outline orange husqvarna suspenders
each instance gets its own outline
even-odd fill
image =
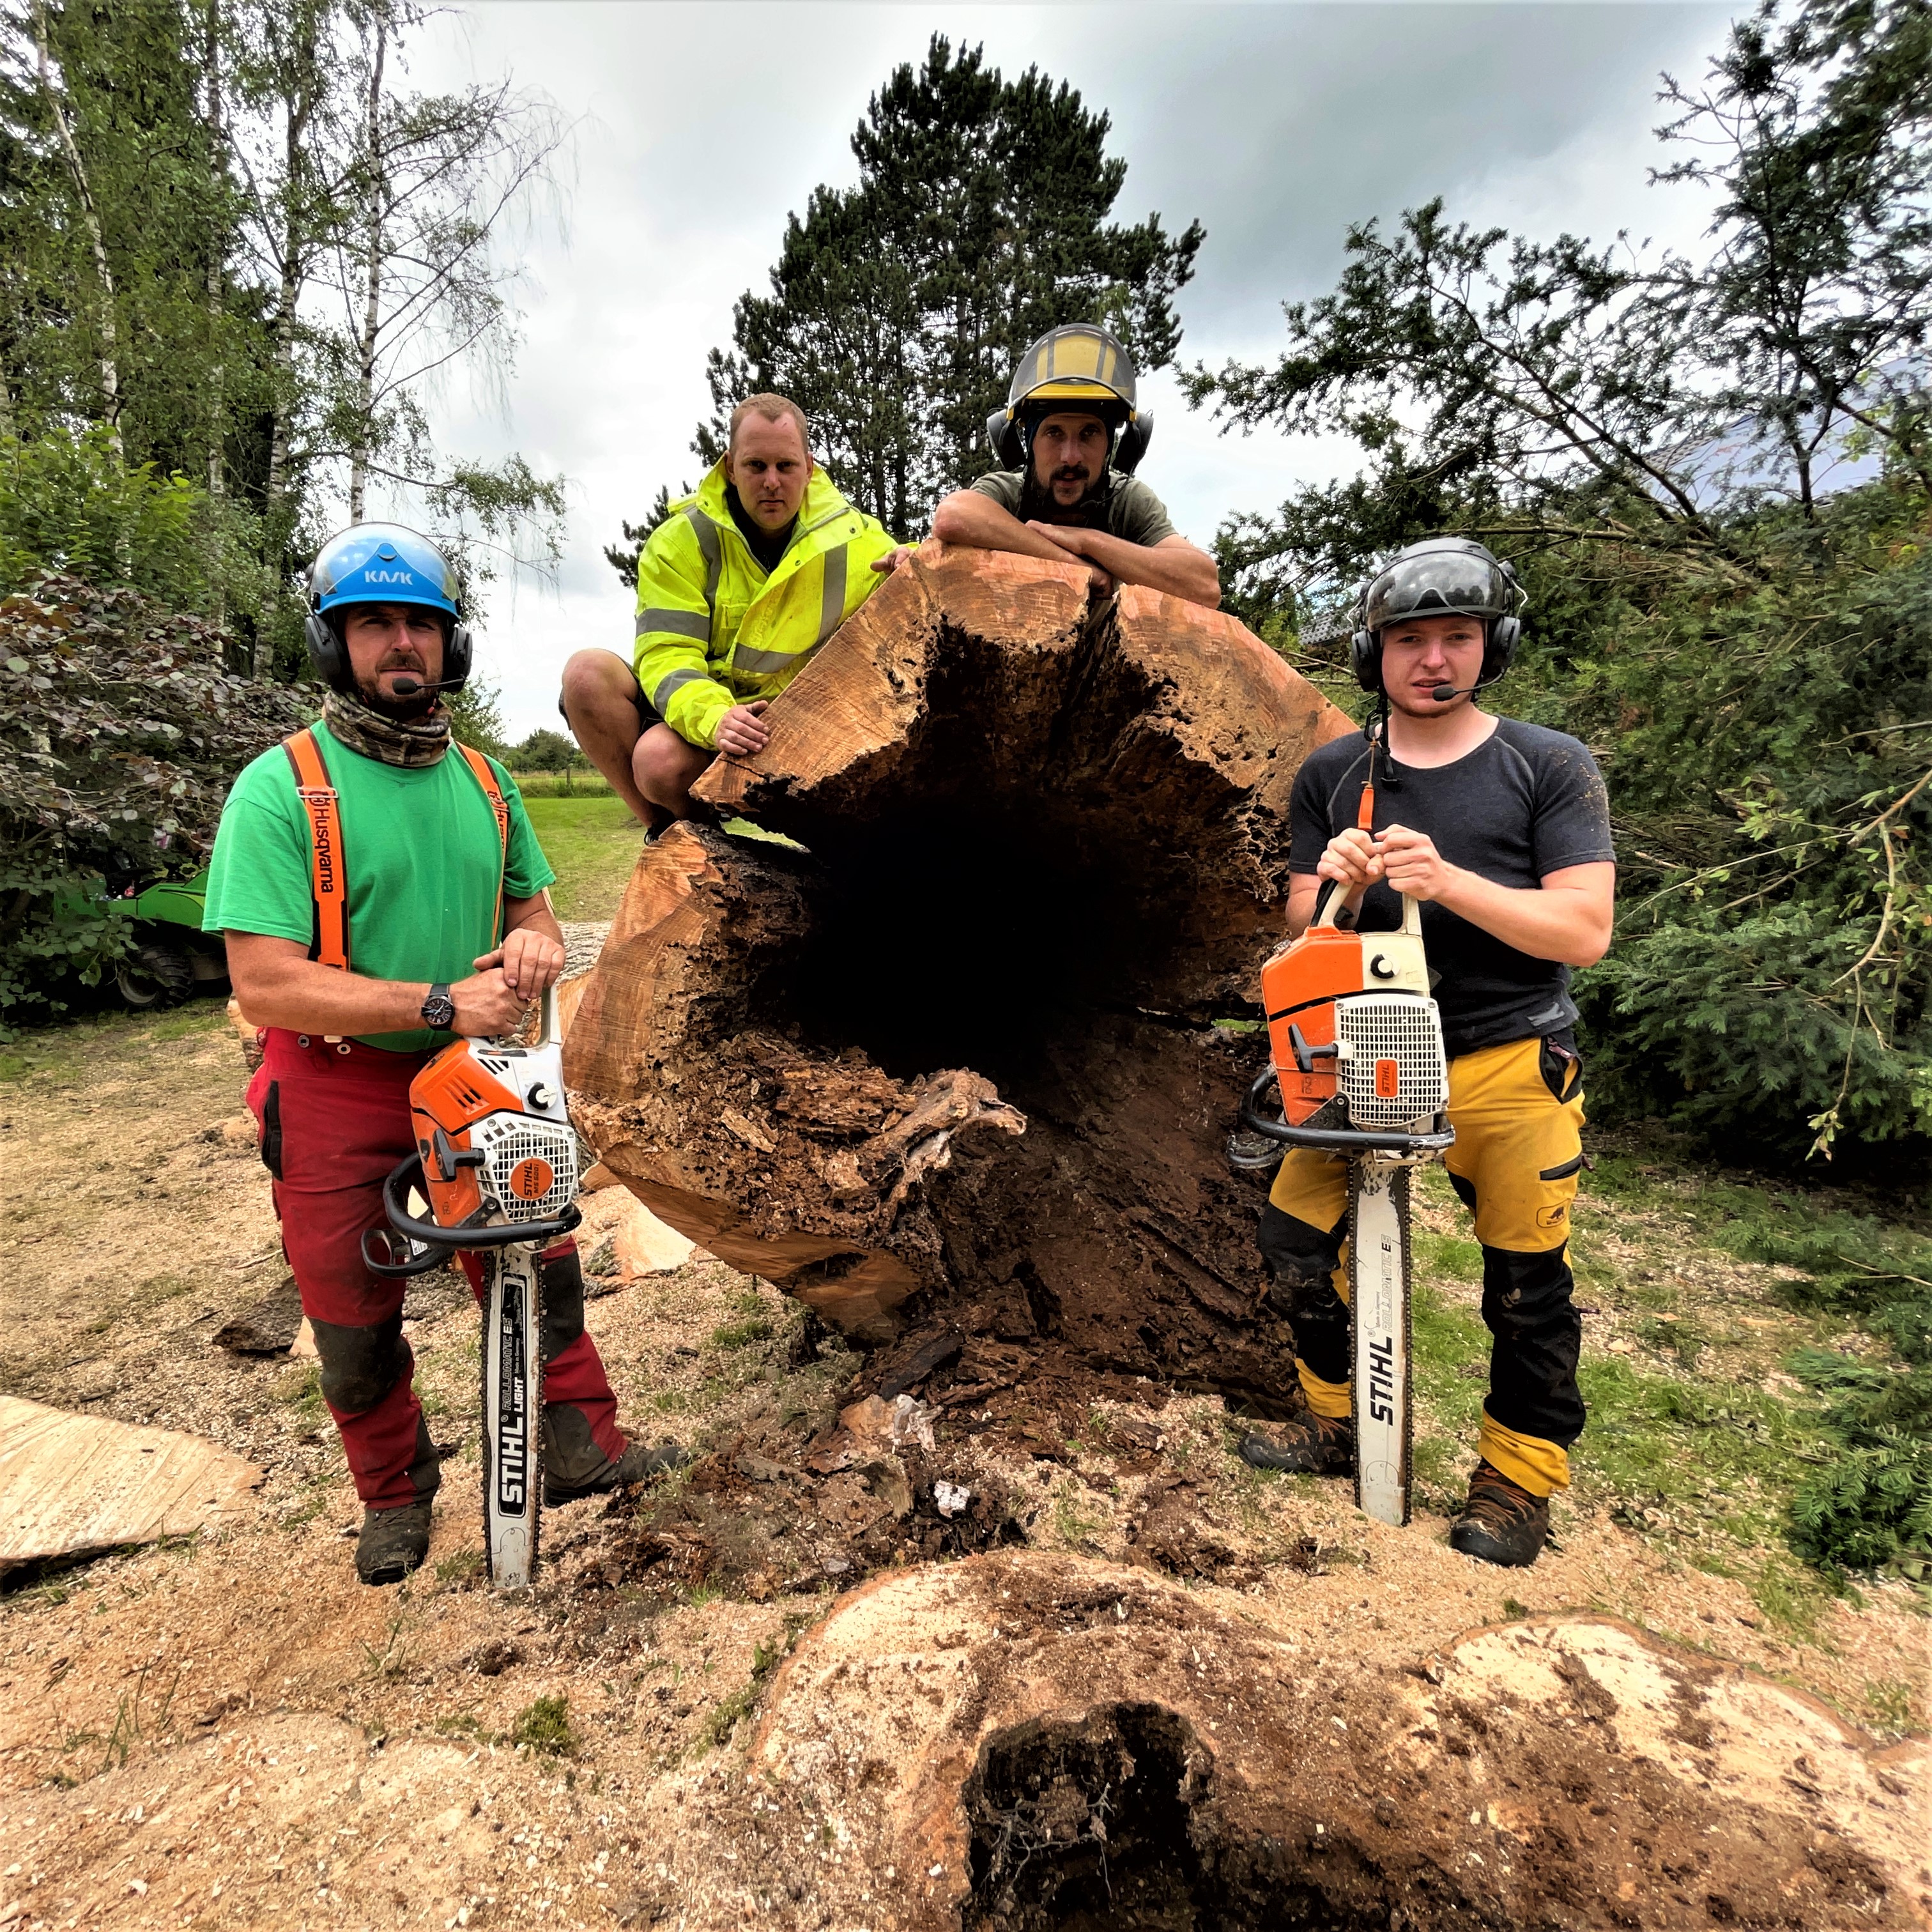
[[[314,920],[310,956],[326,966],[347,971],[351,964],[348,910],[348,884],[343,844],[339,799],[313,730],[305,729],[285,740],[284,747],[294,771],[297,793],[309,821],[311,894]],[[508,804],[488,759],[473,748],[459,744],[454,746],[470,767],[492,808],[499,834],[500,862],[493,943],[501,943],[509,822]]]

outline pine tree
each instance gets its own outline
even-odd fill
[[[902,65],[873,98],[851,143],[861,173],[854,188],[815,190],[802,218],[791,217],[768,296],[748,292],[735,305],[732,346],[712,352],[706,368],[715,412],[692,446],[708,464],[721,454],[730,408],[748,392],[775,388],[799,401],[814,423],[817,454],[848,496],[902,536],[922,527],[938,497],[986,469],[986,416],[1004,401],[1012,364],[1029,343],[1053,326],[1096,320],[1123,337],[1144,373],[1172,363],[1180,340],[1173,298],[1188,280],[1204,232],[1198,221],[1170,236],[1157,212],[1130,226],[1108,220],[1126,180],[1126,163],[1106,153],[1109,117],[1087,110],[1078,92],[1033,70],[1010,82],[982,56],[935,35],[922,66]]]

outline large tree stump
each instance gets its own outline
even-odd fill
[[[603,1161],[660,1217],[734,1264],[776,1282],[868,1344],[902,1334],[931,1354],[967,1343],[954,1382],[1085,1368],[1238,1391],[1266,1410],[1293,1402],[1292,1358],[1254,1249],[1258,1192],[1228,1166],[1225,1143],[1263,1042],[1216,1021],[1253,1018],[1258,965],[1282,935],[1292,782],[1304,756],[1349,722],[1232,618],[1136,587],[1090,606],[1082,568],[928,544],[840,631],[768,712],[772,742],[756,759],[717,760],[698,792],[806,848],[680,825],[642,856],[570,1033],[565,1064],[578,1122]]]

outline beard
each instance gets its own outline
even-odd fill
[[[354,688],[358,700],[370,710],[399,722],[409,722],[421,719],[437,707],[442,693],[425,688],[406,698],[386,696],[376,682],[358,680]],[[420,670],[412,674],[422,676]]]
[[[1018,518],[1022,522],[1032,519],[1048,522],[1061,521],[1083,524],[1097,529],[1103,524],[1114,473],[1111,466],[1103,466],[1072,503],[1062,503],[1054,493],[1054,484],[1068,474],[1064,467],[1051,472],[1046,483],[1040,482],[1036,469],[1028,466]]]

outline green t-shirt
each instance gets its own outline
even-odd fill
[[[1148,484],[1137,478],[1115,473],[1112,478],[1102,526],[1106,533],[1124,541],[1150,548],[1178,534],[1161,500]],[[988,472],[968,486],[973,491],[987,496],[1013,516],[1020,516],[1024,477],[1022,471]]]
[[[319,723],[314,734],[340,801],[342,842],[349,884],[349,940],[352,970],[373,978],[406,982],[452,982],[471,976],[475,959],[494,949],[500,847],[494,812],[472,771],[454,749],[430,767],[398,768],[351,752]],[[207,932],[239,931],[312,944],[315,920],[310,882],[310,830],[287,754],[279,745],[255,759],[238,777],[224,806],[212,856],[203,925]],[[502,891],[506,898],[531,898],[554,880],[513,781],[492,761],[511,816]],[[453,1035],[423,1030],[358,1036],[373,1046],[398,1052],[446,1045]]]

